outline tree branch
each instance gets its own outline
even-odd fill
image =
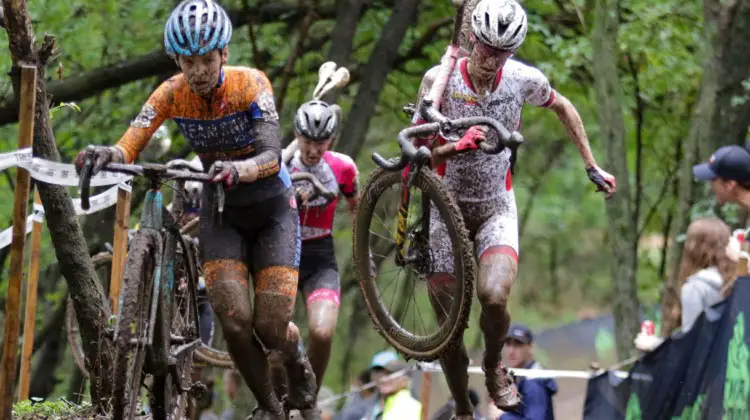
[[[141,79],[158,75],[172,69],[176,73],[178,69],[173,60],[168,57],[162,47],[145,55],[124,60],[115,64],[98,68],[62,81],[49,82],[47,90],[52,97],[52,103],[79,101],[95,95],[105,90],[118,87]],[[287,21],[291,27],[304,18],[306,10],[294,5],[278,3],[261,6],[253,10],[233,10],[228,12],[235,28],[236,29],[249,23],[251,19],[257,19],[261,21]],[[17,122],[18,118],[17,103],[13,97],[7,97],[0,100],[0,125]],[[334,17],[333,6],[317,8],[316,13],[322,19]],[[18,46],[17,56],[22,57],[26,56],[32,42],[29,46]],[[11,44],[11,50],[15,49]]]
[[[308,32],[310,27],[316,18],[313,8],[308,4],[307,12],[298,29],[298,38],[287,59],[286,64],[282,73],[282,79],[280,87],[276,96],[276,111],[281,114],[283,107],[286,94],[294,69],[295,64],[297,60],[303,53],[305,40],[307,39]],[[302,0],[301,5],[306,4]]]

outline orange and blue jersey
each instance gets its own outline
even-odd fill
[[[264,200],[282,193],[292,185],[288,172],[280,160],[280,133],[271,84],[263,72],[245,67],[224,66],[211,100],[207,100],[193,92],[182,73],[163,82],[149,98],[139,114],[116,146],[124,152],[126,162],[132,162],[146,146],[152,135],[167,118],[175,121],[189,143],[199,156],[204,168],[209,168],[216,160],[235,161],[256,158],[259,165],[259,180],[250,184],[241,184],[235,189],[227,192],[227,205],[244,205]]]

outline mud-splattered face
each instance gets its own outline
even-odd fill
[[[502,68],[509,58],[513,56],[514,51],[508,50],[498,50],[479,41],[472,35],[472,40],[475,42],[469,58],[472,64],[471,68],[475,75],[481,78],[486,77],[494,77],[498,70]]]
[[[332,139],[330,139],[323,141],[313,141],[298,133],[297,137],[300,150],[300,156],[303,164],[307,166],[313,166],[319,163],[324,153],[329,149]]]
[[[179,56],[177,62],[186,79],[190,89],[198,95],[204,97],[210,96],[215,88],[218,84],[221,72],[222,65],[227,63],[228,55],[228,51],[225,47],[224,51],[214,50],[206,54],[198,56]]]

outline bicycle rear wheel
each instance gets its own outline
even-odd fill
[[[161,259],[162,239],[158,233],[150,229],[140,229],[135,235],[131,243],[125,270],[120,298],[120,308],[115,329],[115,349],[113,382],[112,415],[115,419],[132,418],[135,414],[139,404],[143,365],[145,361],[150,324],[150,315],[154,278],[160,274],[156,262]]]
[[[71,350],[72,355],[76,364],[85,377],[88,379],[89,375],[85,362],[85,356],[78,326],[77,319],[72,299],[69,297],[67,302],[65,326],[66,330],[66,334]],[[108,264],[111,264],[113,256],[108,252],[102,252],[91,257],[95,270],[98,270]]]
[[[410,209],[399,209],[399,203],[407,196],[402,185],[402,172],[392,172],[378,169],[371,175],[363,189],[356,213],[354,225],[354,262],[360,283],[360,289],[375,328],[394,348],[408,357],[426,361],[434,360],[460,340],[467,324],[472,299],[474,276],[473,252],[460,211],[440,178],[427,167],[415,175],[412,187],[408,193]],[[436,238],[442,242],[451,241],[445,248],[451,251],[447,257],[452,259],[452,274],[457,280],[447,287],[432,282],[438,263],[435,252],[431,249],[430,224],[441,220],[447,229],[447,237]],[[379,266],[407,271],[405,276],[397,274],[397,281],[406,276],[403,286],[393,288],[391,299],[386,293],[393,283],[385,285],[380,280]],[[391,255],[398,249],[395,238],[396,230],[404,232],[405,241],[401,252]],[[428,292],[417,298],[414,291],[423,288]],[[419,302],[428,304],[427,310],[418,310]],[[377,205],[383,205],[385,211],[376,211]],[[387,191],[392,189],[395,194],[389,198]],[[428,327],[434,327],[436,331],[428,332]],[[393,211],[390,216],[383,214],[389,210]],[[414,321],[409,327],[408,316]],[[420,325],[415,321],[419,315]],[[406,297],[411,292],[412,298]]]

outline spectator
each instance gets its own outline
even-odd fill
[[[242,384],[242,378],[238,370],[233,369],[231,370],[225,370],[223,375],[224,389],[230,401],[230,406],[221,413],[221,420],[232,420],[234,413],[235,402],[239,388]]]
[[[696,179],[703,181],[710,181],[714,193],[719,204],[730,202],[738,204],[746,210],[750,210],[750,151],[740,146],[733,145],[719,148],[711,157],[709,161],[693,167],[693,173]]]
[[[731,234],[730,227],[719,218],[704,218],[692,222],[688,229],[684,246],[678,281],[681,292],[681,316],[682,330],[687,331],[691,328],[695,321],[705,309],[721,301],[725,297],[722,293],[725,284],[733,278],[736,270],[735,263],[727,252]]]
[[[317,399],[318,407],[321,411],[320,418],[322,420],[333,420],[335,413],[335,401],[324,404],[321,404],[322,402],[327,400],[334,396],[333,391],[329,388],[323,385],[319,390]]]
[[[372,420],[419,420],[421,416],[421,403],[412,397],[409,388],[409,375],[404,375],[393,378],[386,378],[391,374],[404,370],[408,365],[398,357],[394,351],[385,351],[377,354],[373,358],[371,364],[371,379],[377,383],[377,401],[373,409],[366,418]]]
[[[497,410],[498,417],[491,416],[487,418],[503,420],[554,420],[554,414],[552,398],[558,389],[555,380],[551,378],[536,378],[532,379],[521,377],[517,381],[517,385],[522,398],[522,403],[516,412],[504,412]],[[502,360],[505,365],[514,369],[544,369],[541,365],[533,359],[533,334],[528,327],[521,325],[512,325],[509,329],[504,347],[502,351]]]
[[[447,403],[438,409],[431,418],[431,420],[453,420],[455,413],[455,400],[450,399]],[[474,408],[473,419],[476,420],[484,420],[479,409],[479,397],[476,391],[470,388],[468,391],[469,398]]]
[[[371,388],[366,390],[361,390],[352,394],[347,398],[347,402],[339,413],[334,418],[334,420],[360,420],[370,412],[371,412],[376,402],[376,394],[374,389]],[[370,382],[370,369],[368,368],[360,373],[352,385],[354,389],[361,388]]]

